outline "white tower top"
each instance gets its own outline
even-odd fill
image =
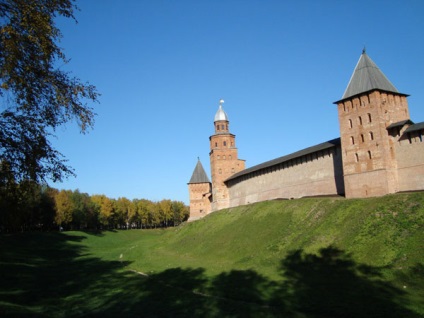
[[[220,99],[219,104],[219,108],[216,114],[215,115],[214,121],[228,121],[228,117],[224,110],[222,109],[222,105],[224,102],[224,100],[222,99]]]

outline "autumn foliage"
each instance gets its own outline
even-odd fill
[[[144,199],[138,199],[130,200],[124,197],[113,199],[103,195],[89,195],[78,190],[59,190],[28,181],[15,185],[14,191],[0,187],[0,232],[9,232],[43,230],[98,230],[121,229],[141,229],[176,226],[188,219],[189,213],[188,208],[183,202],[166,199],[156,202]]]

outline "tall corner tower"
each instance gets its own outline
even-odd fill
[[[212,183],[212,211],[216,211],[225,208],[229,207],[229,194],[228,189],[224,181],[234,174],[245,169],[245,161],[238,159],[238,151],[236,147],[235,137],[236,136],[230,133],[228,116],[221,106],[225,102],[221,99],[219,103],[219,108],[214,117],[214,124],[215,134],[210,137],[210,159]]]
[[[346,198],[378,196],[398,192],[397,164],[394,146],[395,140],[391,136],[388,130],[394,124],[410,119],[407,100],[407,95],[399,92],[366,53],[364,49],[355,68],[348,85],[341,100],[333,103],[337,105],[341,137],[343,168]]]
[[[197,219],[201,218],[205,216],[211,212],[211,183],[199,159],[194,170],[191,178],[188,184],[189,191],[190,205],[190,214],[189,221],[193,221]]]

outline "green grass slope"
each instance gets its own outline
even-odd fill
[[[0,314],[14,316],[80,317],[89,314],[93,316],[117,316],[270,317],[424,317],[424,193],[409,193],[366,199],[350,200],[335,198],[308,198],[296,200],[265,202],[216,212],[201,220],[166,230],[138,230],[96,233],[71,232],[39,234],[35,233],[0,236]]]

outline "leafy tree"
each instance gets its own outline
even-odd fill
[[[0,230],[10,232],[33,230],[40,230],[51,229],[54,224],[55,211],[54,198],[54,190],[45,185],[40,185],[32,181],[26,180],[19,184],[13,183],[9,184],[7,188],[0,186]]]
[[[163,226],[167,227],[169,223],[169,222],[172,218],[171,200],[164,199],[157,203],[158,207],[158,210],[161,222],[163,225]]]
[[[130,219],[131,228],[135,228],[140,229],[142,224],[141,221],[141,216],[139,212],[139,206],[138,208],[139,202],[141,200],[135,199],[133,199],[132,202],[132,211]]]
[[[50,230],[54,227],[56,211],[55,203],[54,199],[59,191],[56,189],[46,186],[41,186],[41,198],[39,203],[37,207],[39,218],[39,224],[41,224],[41,230]]]
[[[66,226],[72,221],[72,217],[74,208],[74,205],[71,198],[72,194],[72,191],[68,190],[60,190],[55,197],[56,214],[55,219],[56,224],[60,226]]]
[[[114,225],[113,216],[115,209],[114,205],[113,200],[112,200],[104,195],[93,195],[91,198],[97,208],[99,212],[99,221],[103,226],[107,226],[110,227]]]
[[[87,193],[81,193],[78,189],[72,192],[71,199],[73,204],[72,219],[72,227],[76,229],[82,229],[89,228],[96,229],[98,224],[98,214],[92,201],[90,197]]]
[[[173,218],[174,226],[177,226],[184,221],[188,220],[189,216],[189,210],[188,208],[183,202],[179,201],[174,201],[172,202],[172,206]]]
[[[160,216],[159,205],[149,200],[143,199],[137,201],[137,214],[139,215],[139,219],[141,223],[141,227],[150,228],[159,226],[161,221],[160,220]]]
[[[134,217],[136,208],[134,203],[128,199],[124,197],[120,197],[116,202],[116,211],[119,215],[119,220],[123,223],[124,227],[128,229],[131,228],[131,221]]]
[[[76,7],[73,0],[0,0],[0,160],[1,176],[7,175],[7,178],[0,178],[2,182],[19,182],[27,179],[38,181],[49,179],[56,181],[73,174],[73,170],[68,166],[62,154],[52,147],[49,139],[57,127],[71,121],[76,121],[83,133],[93,126],[95,113],[86,103],[98,100],[98,94],[95,87],[87,83],[83,83],[57,66],[68,62],[58,43],[62,35],[54,20],[59,16],[75,19],[73,14]]]
[[[137,212],[136,213],[137,217],[137,221],[139,225],[138,227],[143,228],[143,226],[145,227],[149,227],[152,225],[149,223],[150,217],[149,219],[150,211],[154,211],[154,205],[151,201],[144,199],[140,199],[142,200],[137,200],[136,204],[136,208]]]

